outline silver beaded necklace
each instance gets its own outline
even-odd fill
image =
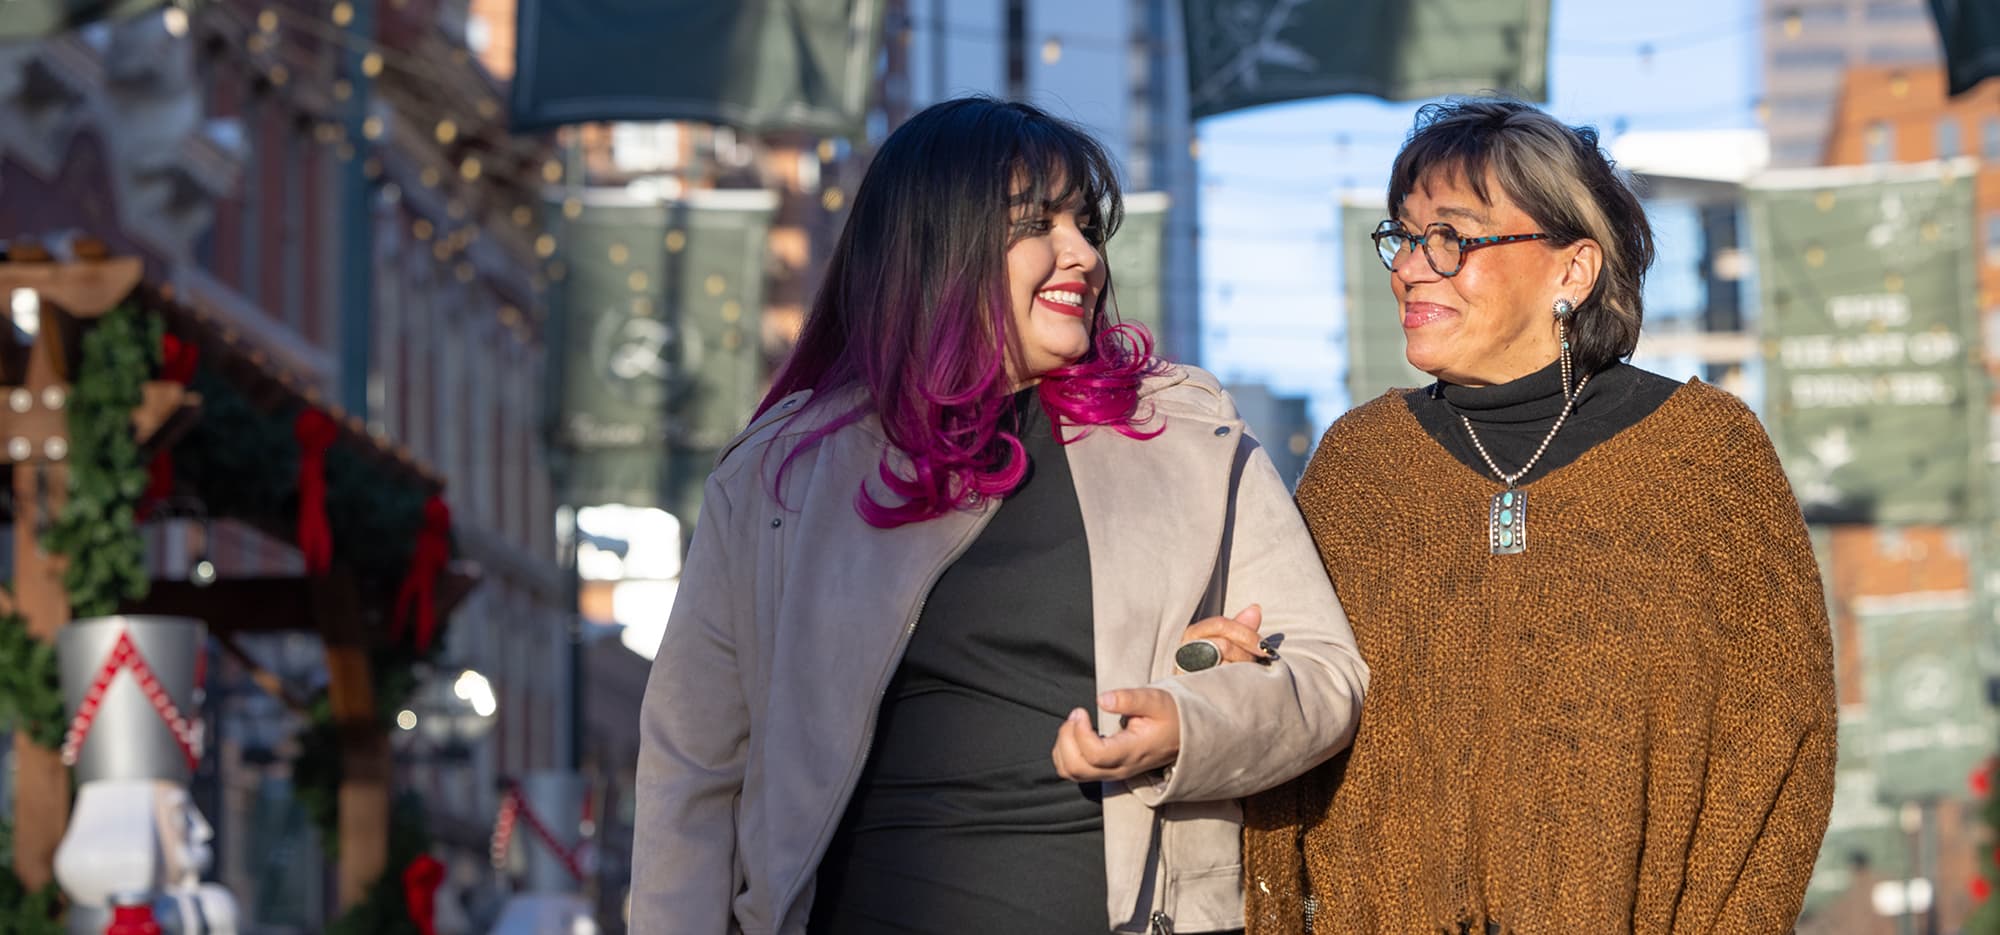
[[[1560,347],[1561,379],[1565,402],[1557,418],[1530,458],[1516,471],[1510,474],[1501,470],[1480,441],[1469,419],[1462,412],[1458,416],[1475,449],[1492,472],[1507,488],[1491,496],[1489,506],[1489,551],[1496,556],[1525,552],[1527,545],[1527,491],[1515,489],[1517,482],[1531,471],[1572,412],[1577,399],[1590,377],[1586,375],[1571,387],[1572,366],[1570,348],[1566,333],[1566,323],[1575,310],[1567,299],[1558,299],[1554,304]]]

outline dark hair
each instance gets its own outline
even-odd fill
[[[913,116],[883,142],[863,178],[796,346],[758,412],[793,392],[808,388],[822,392],[859,384],[869,392],[859,408],[809,434],[786,455],[785,465],[819,439],[866,414],[876,414],[891,445],[909,459],[907,469],[895,470],[886,455],[877,476],[897,502],[883,503],[864,484],[855,497],[858,513],[878,528],[925,520],[1014,490],[1026,473],[1020,440],[1001,424],[1010,393],[1006,365],[1014,327],[1006,261],[1018,205],[1034,211],[1077,210],[1080,226],[1099,252],[1121,220],[1122,204],[1114,163],[1101,145],[1082,130],[1027,104],[974,97],[943,101]],[[1159,367],[1145,329],[1108,320],[1111,290],[1108,283],[1090,318],[1092,348],[1076,363],[1042,375],[1038,395],[1057,427],[1104,425],[1134,436],[1139,382]]]
[[[1590,294],[1578,303],[1569,338],[1579,373],[1592,373],[1633,354],[1643,319],[1642,281],[1654,258],[1654,239],[1644,209],[1622,173],[1602,151],[1594,127],[1570,127],[1529,104],[1511,98],[1456,98],[1423,106],[1394,164],[1388,191],[1389,214],[1396,217],[1402,201],[1434,171],[1458,177],[1484,201],[1492,201],[1485,187],[1489,168],[1503,191],[1559,246],[1590,238],[1600,246],[1604,263]]]

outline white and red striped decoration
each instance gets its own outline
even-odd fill
[[[192,769],[198,763],[200,742],[198,731],[182,714],[130,637],[129,632],[121,632],[69,725],[61,749],[61,759],[65,765],[74,766],[82,745],[93,727],[105,694],[115,677],[122,671],[129,669],[147,700],[168,728]]]
[[[490,857],[494,867],[501,868],[505,865],[520,803],[517,794],[511,788],[502,798],[500,808],[495,821],[495,826],[490,845]]]
[[[517,789],[510,789],[503,801],[499,818],[496,822],[493,849],[494,862],[496,866],[504,863],[514,824],[517,819],[527,824],[529,828],[559,859],[569,874],[580,884],[586,880],[581,858],[587,842],[579,842],[573,847],[562,844],[522,797]]]

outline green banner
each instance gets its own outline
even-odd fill
[[[1384,268],[1369,235],[1386,215],[1382,207],[1349,203],[1340,209],[1348,365],[1347,384],[1351,405],[1360,405],[1393,388],[1411,388],[1429,385],[1435,379],[1408,363],[1399,307],[1392,291],[1389,272]]]
[[[1975,0],[1929,0],[1943,44],[1947,63],[1950,95],[1955,96],[1969,91],[1983,79],[2000,74],[2000,4]]]
[[[1873,729],[1865,715],[1843,715],[1838,732],[1838,759],[1834,796],[1829,823],[1807,891],[1805,908],[1809,911],[1846,893],[1863,867],[1877,877],[1903,878],[1911,856],[1897,822],[1897,810],[1886,803],[1878,784]]]
[[[1856,608],[1862,642],[1863,676],[1877,789],[1881,800],[1890,804],[1963,795],[1971,772],[1994,752],[2000,725],[1986,699],[1986,676],[1974,650],[1977,638],[1970,596],[1947,602],[1933,596],[1912,595],[1891,599],[1869,599],[1870,603],[1894,601],[1901,607]]]
[[[1390,100],[1411,100],[1450,94],[1500,89],[1533,101],[1547,99],[1549,0],[1410,0],[1400,3],[1351,3],[1334,0],[1183,0],[1191,109],[1196,118],[1272,102],[1345,94],[1366,94]]]
[[[759,131],[794,130],[859,138],[877,65],[885,0],[740,0],[723,4],[709,0],[521,0],[518,10],[517,70],[511,87],[512,128],[517,132],[591,121],[697,120]]]
[[[165,7],[177,7],[190,12],[201,4],[197,0],[0,0],[0,41],[35,39],[49,36],[103,20],[127,18]]]
[[[1976,302],[1972,178],[1968,164],[1927,164],[1900,166],[1770,172],[1747,192],[1764,320],[1767,423],[1807,517],[1824,522],[1936,523],[1957,522],[1984,508],[1986,382],[1979,362],[1980,326]]]
[[[1191,359],[1193,355],[1177,356],[1166,346],[1163,328],[1166,248],[1166,223],[1171,204],[1166,192],[1138,192],[1126,196],[1122,223],[1106,247],[1107,258],[1119,321],[1143,324],[1154,337],[1156,353],[1178,359]]]
[[[566,501],[580,505],[615,503],[666,508],[691,529],[701,486],[717,453],[745,424],[763,386],[759,343],[766,237],[777,200],[771,192],[755,191],[698,191],[687,200],[664,203],[605,193],[584,196],[578,216],[558,223],[565,274],[561,286],[554,446],[564,456]]]

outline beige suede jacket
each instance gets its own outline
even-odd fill
[[[887,444],[872,416],[840,428],[792,461],[779,499],[770,488],[779,464],[805,434],[855,407],[861,395],[853,391],[814,401],[805,392],[781,400],[731,445],[706,485],[704,506],[642,707],[631,919],[634,933],[803,933],[816,869],[863,768],[879,703],[935,581],[981,531],[996,503],[892,529],[870,527],[853,508],[858,485],[875,476]],[[1161,434],[1142,441],[1099,427],[1066,447],[1090,550],[1097,684],[1103,689],[1150,685],[1169,691],[1178,706],[1181,746],[1173,767],[1103,789],[1109,931],[1141,932],[1158,911],[1181,933],[1241,927],[1240,808],[1234,799],[1282,783],[1343,749],[1354,734],[1368,678],[1348,624],[1288,490],[1211,375],[1178,365],[1143,385],[1140,411]],[[1176,675],[1172,657],[1185,626],[1202,615],[1226,521],[1234,518],[1222,606],[1262,605],[1264,634],[1283,633],[1279,660]],[[1099,711],[1100,732],[1117,731],[1117,716]]]

